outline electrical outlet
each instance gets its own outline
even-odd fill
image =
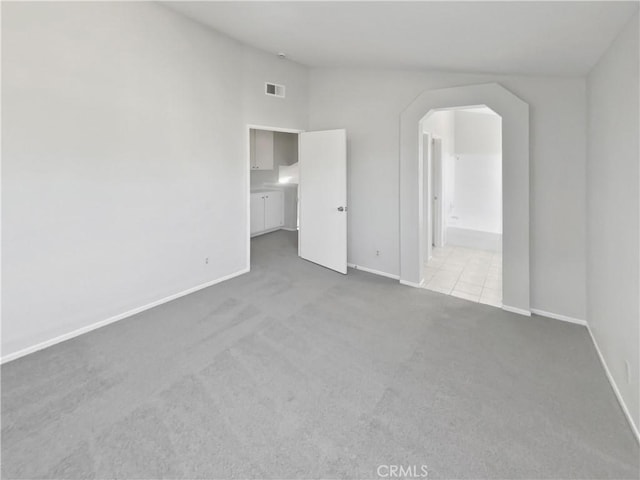
[[[209,262],[209,257],[206,257],[205,260],[205,264],[208,264]]]
[[[628,385],[631,383],[631,377],[630,366],[629,362],[625,360],[625,367],[626,377],[626,381]]]
[[[380,251],[378,250],[376,250],[376,256],[380,256]]]

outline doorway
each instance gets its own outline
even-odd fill
[[[250,259],[257,257],[250,252],[260,248],[269,248],[271,243],[278,242],[278,247],[283,251],[292,250],[297,256],[298,232],[298,131],[249,126],[249,204]],[[275,235],[266,235],[282,231]],[[254,261],[251,267],[256,266]]]
[[[279,242],[279,251],[291,247],[299,257],[343,274],[347,273],[346,142],[346,132],[342,130],[307,132],[297,130],[251,125],[247,125],[248,163],[248,238],[247,259],[250,269],[254,266],[252,262],[252,249],[269,247],[269,242]]]
[[[497,307],[502,307],[502,119],[496,112],[483,105],[479,106],[432,110],[421,121],[423,136],[423,170],[429,195],[424,195],[425,233],[425,250],[423,268],[424,287],[430,290]]]
[[[420,124],[425,115],[436,110],[485,105],[501,116],[503,124],[502,148],[503,224],[503,239],[502,246],[503,266],[502,309],[528,316],[532,313],[530,309],[529,170],[529,105],[498,83],[489,83],[423,91],[401,114],[400,121],[400,283],[418,288],[426,283],[423,270],[427,239],[425,223],[425,210],[429,206],[424,200],[425,195],[431,195],[429,184],[424,182],[422,130]]]

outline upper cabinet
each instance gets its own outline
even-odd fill
[[[250,146],[251,170],[273,170],[274,166],[274,132],[272,131],[250,129]]]

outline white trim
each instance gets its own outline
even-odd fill
[[[299,129],[289,128],[285,128],[269,126],[253,124],[247,124],[248,129],[264,130],[269,131],[287,133],[292,133],[297,134],[305,132],[305,130]]]
[[[351,263],[347,263],[347,267],[381,276],[396,280],[399,280],[399,276],[385,272],[358,265]]]
[[[282,227],[277,227],[273,228],[257,232],[250,234],[250,238],[252,238],[265,234],[274,232],[282,229]]]
[[[511,306],[503,305],[502,308],[505,311],[522,315],[527,316],[531,316],[531,311]]]
[[[591,330],[587,323],[587,328],[599,357],[601,363],[603,367],[608,380],[620,405],[621,408],[624,413],[634,435],[637,442],[640,443],[640,433],[637,426],[636,426],[613,377],[609,369],[602,353]]]
[[[403,285],[412,287],[417,288],[422,288],[425,282],[424,281],[424,280],[419,283],[412,282],[400,279],[399,282],[399,283]]]
[[[298,231],[298,230],[297,226],[296,228],[284,227],[279,228],[282,230],[289,231]]]
[[[571,317],[564,315],[548,312],[541,310],[532,308],[531,313],[548,318],[562,321],[580,325],[587,326],[586,320]]]
[[[11,361],[54,345],[81,335],[118,321],[129,317],[168,302],[230,279],[249,272],[249,268],[245,268],[241,270],[231,274],[163,298],[148,304],[133,309],[81,328],[34,345],[9,354],[0,358],[0,364],[4,364]]]

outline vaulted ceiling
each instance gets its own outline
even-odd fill
[[[509,74],[583,76],[590,70],[618,33],[638,9],[638,2],[596,1],[466,2],[313,2],[200,2],[179,1],[164,3],[170,8],[196,20],[244,43],[272,53],[285,52],[289,59],[311,67],[362,67],[437,70]]]

